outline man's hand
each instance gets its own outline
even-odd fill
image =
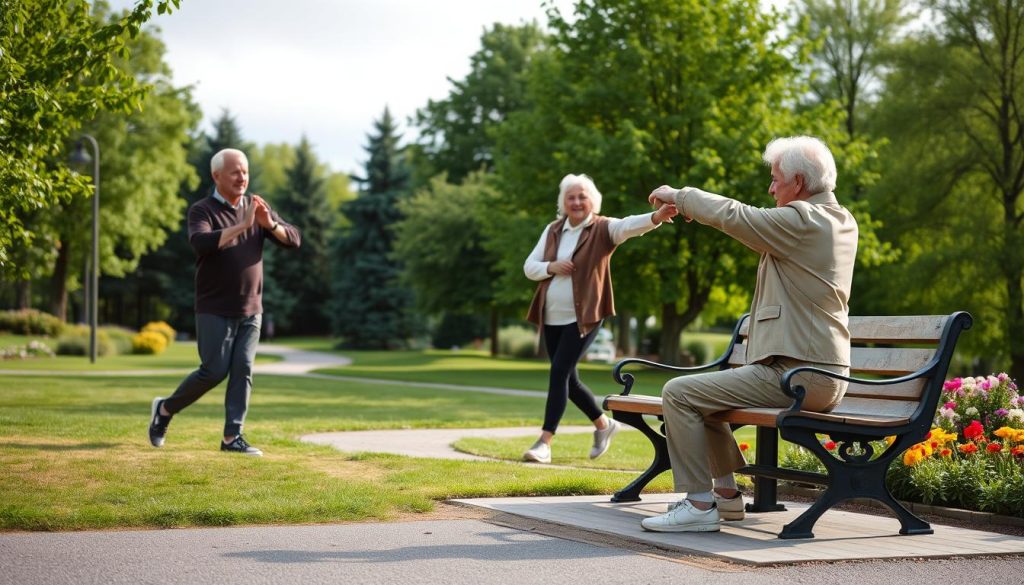
[[[675,204],[675,196],[678,191],[678,189],[665,185],[663,185],[654,190],[649,196],[649,203],[659,209],[664,203]]]
[[[260,196],[256,194],[252,194],[253,207],[256,219],[261,227],[269,229],[273,226],[274,222],[269,204]]]
[[[569,275],[573,272],[574,268],[572,261],[568,260],[563,261],[553,261],[548,263],[548,273],[555,275]]]

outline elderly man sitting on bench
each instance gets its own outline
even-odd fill
[[[721,520],[740,520],[745,510],[732,473],[746,464],[727,424],[705,420],[716,412],[743,407],[788,407],[793,401],[779,387],[785,370],[808,365],[847,376],[850,364],[850,336],[848,328],[848,304],[858,241],[858,227],[851,213],[838,203],[834,194],[837,172],[832,154],[823,142],[813,137],[801,136],[772,140],[762,158],[771,168],[770,192],[776,200],[777,208],[763,209],[694,188],[659,187],[648,198],[655,205],[673,204],[684,218],[717,228],[761,255],[752,303],[746,365],[737,368],[676,378],[664,385],[663,402],[666,435],[676,491],[687,494],[663,514],[642,520],[643,529],[662,532],[718,532]],[[796,377],[807,391],[803,409],[827,413],[839,403],[846,389],[846,382],[812,374]]]

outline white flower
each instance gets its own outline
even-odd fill
[[[965,410],[965,415],[970,416],[976,416],[980,413],[979,412],[977,408],[972,406]]]
[[[1009,410],[1007,417],[1007,422],[1018,423],[1024,423],[1024,409],[1018,408]]]

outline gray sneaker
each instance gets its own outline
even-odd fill
[[[551,449],[549,445],[540,440],[538,440],[534,445],[523,454],[523,460],[541,463],[551,463]]]
[[[604,429],[599,429],[594,431],[594,442],[589,454],[589,459],[596,459],[605,453],[610,447],[612,437],[620,431],[622,425],[613,419],[608,419],[608,426]]]

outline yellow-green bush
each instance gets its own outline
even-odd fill
[[[26,309],[22,310],[14,310],[0,311],[0,331],[6,331],[20,335],[45,335],[54,337],[60,335],[63,331],[65,326],[63,322],[55,316],[33,309]]]
[[[143,331],[132,337],[132,350],[134,354],[158,354],[164,351],[168,345],[165,337],[159,333],[154,331]]]
[[[56,351],[57,355],[88,355],[90,342],[90,327],[82,325],[70,325],[65,327],[64,331],[58,339]],[[111,339],[107,331],[103,329],[96,329],[96,352],[98,356],[117,355],[117,346]]]
[[[167,323],[163,321],[154,321],[147,324],[139,331],[143,333],[148,332],[154,332],[159,334],[165,338],[165,347],[172,344],[176,335],[176,331]]]

